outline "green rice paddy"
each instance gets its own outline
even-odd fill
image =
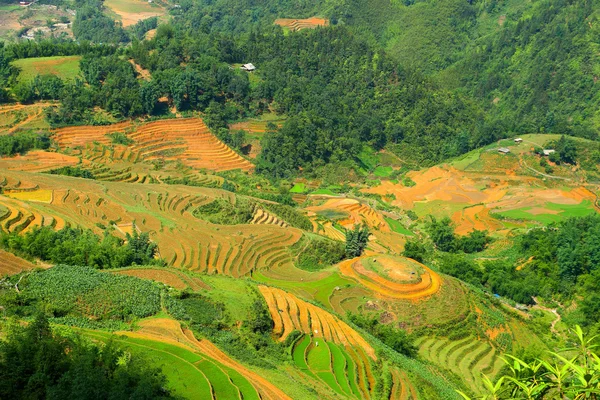
[[[557,212],[558,213],[538,213],[534,214],[529,212],[535,207],[527,207],[496,213],[505,218],[518,220],[533,221],[540,222],[544,224],[548,224],[562,221],[570,217],[580,217],[589,215],[595,213],[592,203],[588,200],[584,200],[579,204],[571,205],[552,203],[549,202],[543,207],[549,210]]]
[[[403,226],[400,222],[388,217],[384,217],[385,220],[393,231],[400,234],[410,236],[414,236],[414,233],[409,230]]]

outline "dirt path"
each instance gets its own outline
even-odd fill
[[[537,174],[548,178],[555,179],[563,180],[567,181],[571,181],[573,179],[563,177],[551,176],[553,175],[546,174],[536,170],[528,165],[525,160],[520,157],[519,158],[519,163],[526,168],[531,171]],[[524,143],[528,143],[534,146],[540,146],[537,144],[529,141],[523,140]]]
[[[537,309],[553,313],[556,317],[551,324],[551,332],[556,335],[558,335],[558,332],[555,327],[557,323],[561,320],[561,317],[556,308],[552,309],[542,306],[539,303],[537,297],[533,297],[533,301],[534,300],[536,304],[530,308],[535,309]]]

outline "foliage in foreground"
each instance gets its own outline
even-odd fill
[[[111,342],[102,347],[83,341],[80,337],[66,338],[52,333],[46,316],[40,315],[26,327],[14,326],[9,330],[6,341],[0,341],[0,398],[9,399],[128,399],[164,399],[173,398],[165,388],[166,378],[161,371],[151,368],[140,358],[118,348]]]
[[[534,400],[551,399],[600,399],[600,358],[595,350],[597,346],[594,342],[598,336],[587,338],[580,327],[576,326],[574,331],[577,341],[574,347],[565,349],[560,353],[549,352],[549,357],[545,359],[536,359],[529,362],[510,355],[506,362],[510,370],[508,374],[500,377],[495,383],[485,376],[484,382],[487,393],[475,399],[485,400],[522,399]],[[474,399],[466,395],[461,393],[465,399]]]

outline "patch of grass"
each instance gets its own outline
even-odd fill
[[[306,185],[303,183],[297,183],[290,189],[290,193],[302,193],[306,192]]]
[[[75,79],[80,74],[79,63],[81,56],[55,56],[53,57],[46,57],[19,59],[12,62],[13,65],[21,69],[18,79],[21,81],[28,81],[34,79],[36,75],[52,74],[57,76],[62,79],[71,80]]]
[[[384,217],[385,220],[393,231],[400,234],[410,236],[414,236],[414,233],[409,230],[403,226],[400,222],[388,217]]]
[[[160,9],[155,6],[153,7],[150,3],[138,0],[105,0],[104,5],[114,10],[130,13],[151,12],[156,12]]]
[[[312,192],[311,193],[311,194],[318,195],[335,195],[335,194],[332,190],[325,188],[321,188],[323,189],[318,189]]]
[[[373,172],[374,175],[380,177],[386,177],[390,176],[393,172],[394,171],[392,167],[386,166],[377,166]]]
[[[545,207],[546,209],[559,212],[556,214],[533,214],[529,212],[534,207],[527,207],[496,213],[505,218],[520,220],[536,221],[545,224],[549,224],[555,222],[559,222],[570,217],[582,217],[594,213],[593,206],[589,200],[583,200],[580,204],[570,205],[551,203],[546,203]]]
[[[345,212],[337,210],[331,209],[326,209],[324,210],[315,211],[317,215],[328,219],[333,221],[345,219],[349,217],[349,214]]]
[[[130,338],[125,336],[115,337],[109,334],[95,331],[89,331],[85,330],[84,335],[96,340],[107,342],[111,337],[114,342],[126,348],[133,353],[141,355],[150,363],[156,367],[161,367],[163,372],[167,378],[167,386],[174,394],[179,395],[185,398],[212,398],[211,391],[211,387],[201,370],[193,364],[204,359],[199,355],[180,347],[161,342],[135,338]]]
[[[338,273],[333,273],[322,279],[313,281],[294,281],[273,279],[265,276],[259,273],[255,273],[253,277],[257,281],[279,287],[285,290],[297,293],[301,293],[308,298],[318,302],[331,309],[333,309],[329,301],[330,294],[332,294],[336,287],[345,287],[354,286],[354,282],[341,277]]]

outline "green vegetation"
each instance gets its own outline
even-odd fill
[[[249,223],[252,219],[254,210],[254,204],[246,200],[238,198],[234,204],[224,199],[217,199],[204,205],[200,206],[193,211],[193,215],[198,218],[206,220],[212,223],[229,225]]]
[[[12,64],[20,70],[18,78],[21,82],[34,80],[39,75],[54,75],[62,80],[73,80],[79,76],[80,70],[79,68],[80,56],[53,56],[51,57],[43,57],[25,58],[13,61]]]
[[[384,217],[385,220],[393,231],[400,234],[410,236],[414,236],[414,233],[409,230],[405,228],[403,224],[396,220],[388,217]]]
[[[541,222],[544,224],[549,224],[563,221],[571,217],[591,215],[595,213],[592,203],[588,200],[583,200],[580,204],[570,205],[566,204],[546,203],[545,208],[551,211],[547,213],[539,213],[533,214],[528,211],[535,207],[525,207],[523,208],[500,212],[497,214],[501,217],[509,219]]]
[[[10,156],[18,154],[25,154],[27,151],[35,149],[49,149],[51,142],[48,134],[25,133],[17,133],[15,134],[4,135],[0,136],[0,156]]]
[[[94,320],[114,320],[128,322],[135,318],[140,318],[152,315],[160,311],[160,287],[154,283],[133,277],[110,274],[98,271],[88,267],[59,265],[50,269],[33,273],[23,278],[19,284],[20,292],[8,292],[2,298],[2,302],[8,313],[19,315],[30,313],[35,313],[37,309],[44,309],[54,317],[74,316],[91,319],[92,325]],[[23,305],[27,307],[18,308]]]
[[[121,132],[113,132],[115,133],[110,133],[105,136],[109,137],[111,139],[111,143],[115,144],[124,145],[129,145],[133,144],[133,140],[126,135],[125,133]]]
[[[310,237],[305,245],[303,241],[300,241],[297,245],[301,247],[300,253],[298,255],[296,266],[307,271],[316,271],[328,267],[341,261],[346,256],[344,243],[324,238],[319,238],[319,239]]]
[[[409,335],[404,330],[396,329],[391,325],[387,324],[381,324],[376,316],[374,318],[364,315],[354,314],[350,313],[349,319],[358,326],[364,329],[387,345],[395,351],[409,357],[416,357],[418,349],[413,343],[413,338]]]
[[[430,220],[427,225],[427,230],[431,238],[437,249],[444,252],[457,252],[461,251],[465,253],[473,253],[483,251],[491,240],[485,231],[474,230],[466,236],[459,237],[454,234],[454,226],[450,218],[445,217],[438,221],[435,217],[430,216]]]
[[[286,222],[290,225],[303,230],[312,231],[313,226],[310,219],[290,205],[283,204],[261,203],[260,206],[264,208],[273,213]]]
[[[98,268],[119,268],[134,265],[155,264],[162,265],[163,261],[154,257],[157,250],[157,244],[150,241],[148,233],[139,233],[135,228],[132,235],[127,234],[127,243],[107,232],[101,237],[88,230],[67,227],[55,232],[51,227],[35,227],[26,234],[20,236],[18,232],[0,233],[0,247],[21,256],[28,258],[36,258],[58,264],[80,265]]]
[[[367,245],[370,234],[369,230],[367,226],[363,226],[355,225],[353,229],[347,229],[345,233],[346,237],[346,246],[345,251],[348,258],[356,257],[361,256],[363,252]]]
[[[74,166],[67,166],[51,170],[46,173],[57,175],[63,175],[67,176],[83,178],[88,179],[95,179],[94,174],[90,171],[82,168],[78,166],[72,167]]]
[[[521,398],[536,399],[565,398],[587,398],[594,399],[600,392],[598,387],[600,364],[600,359],[596,352],[595,337],[587,337],[579,326],[574,328],[575,346],[558,353],[553,352],[546,356],[531,360],[510,356],[507,359],[508,372],[502,376],[495,382],[484,376],[484,387],[486,392],[483,396],[474,398],[461,393],[465,399],[485,399],[492,398],[501,400]]]
[[[53,332],[46,318],[39,314],[28,326],[11,325],[5,339],[0,342],[0,397],[9,399],[54,398],[84,398],[139,399],[166,399],[175,398],[165,389],[166,377],[158,368],[148,365],[145,359],[136,354],[133,356],[110,341],[101,346],[82,340],[79,336],[64,337]]]

